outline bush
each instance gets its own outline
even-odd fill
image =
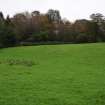
[[[76,42],[79,43],[83,43],[88,42],[88,37],[85,33],[81,33],[77,35],[76,38]]]
[[[16,42],[15,34],[10,26],[5,26],[7,25],[3,24],[1,25],[0,26],[0,47],[6,47],[13,46],[17,43]]]

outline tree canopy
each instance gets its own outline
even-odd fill
[[[95,42],[99,42],[105,41],[105,17],[101,13],[91,14],[90,16],[91,20],[83,19],[76,20],[74,23],[71,22],[67,19],[62,19],[61,14],[60,16],[60,11],[51,9],[49,9],[47,13],[44,14],[39,11],[36,11],[36,10],[30,13],[28,12],[18,13],[14,15],[14,16],[10,18],[9,14],[5,19],[2,12],[0,12],[0,47],[7,47],[12,46],[19,45],[22,43],[36,43],[45,42],[49,42],[49,41],[53,43],[58,42],[80,43]]]

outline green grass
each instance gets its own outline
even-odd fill
[[[21,47],[2,49],[0,51],[0,105],[105,105],[105,46],[104,42],[99,44],[80,44],[74,45],[76,44],[64,45],[49,45],[39,46]]]

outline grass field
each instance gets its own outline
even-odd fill
[[[52,45],[35,46],[23,47],[10,48],[2,49],[0,51],[0,105],[105,105],[105,46],[104,42],[99,44],[84,44]]]

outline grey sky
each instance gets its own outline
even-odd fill
[[[47,12],[47,10],[53,8],[51,9],[56,9],[60,10],[61,14],[61,16],[64,18],[65,17],[70,20],[72,21],[76,19],[87,18],[85,19],[89,18],[89,15],[93,13],[99,12],[103,14],[104,16],[105,14],[105,0],[0,0],[0,11],[4,11],[3,12],[5,15],[10,14],[10,16],[11,16],[16,13],[26,11],[32,12],[30,11],[38,10],[43,13]]]

